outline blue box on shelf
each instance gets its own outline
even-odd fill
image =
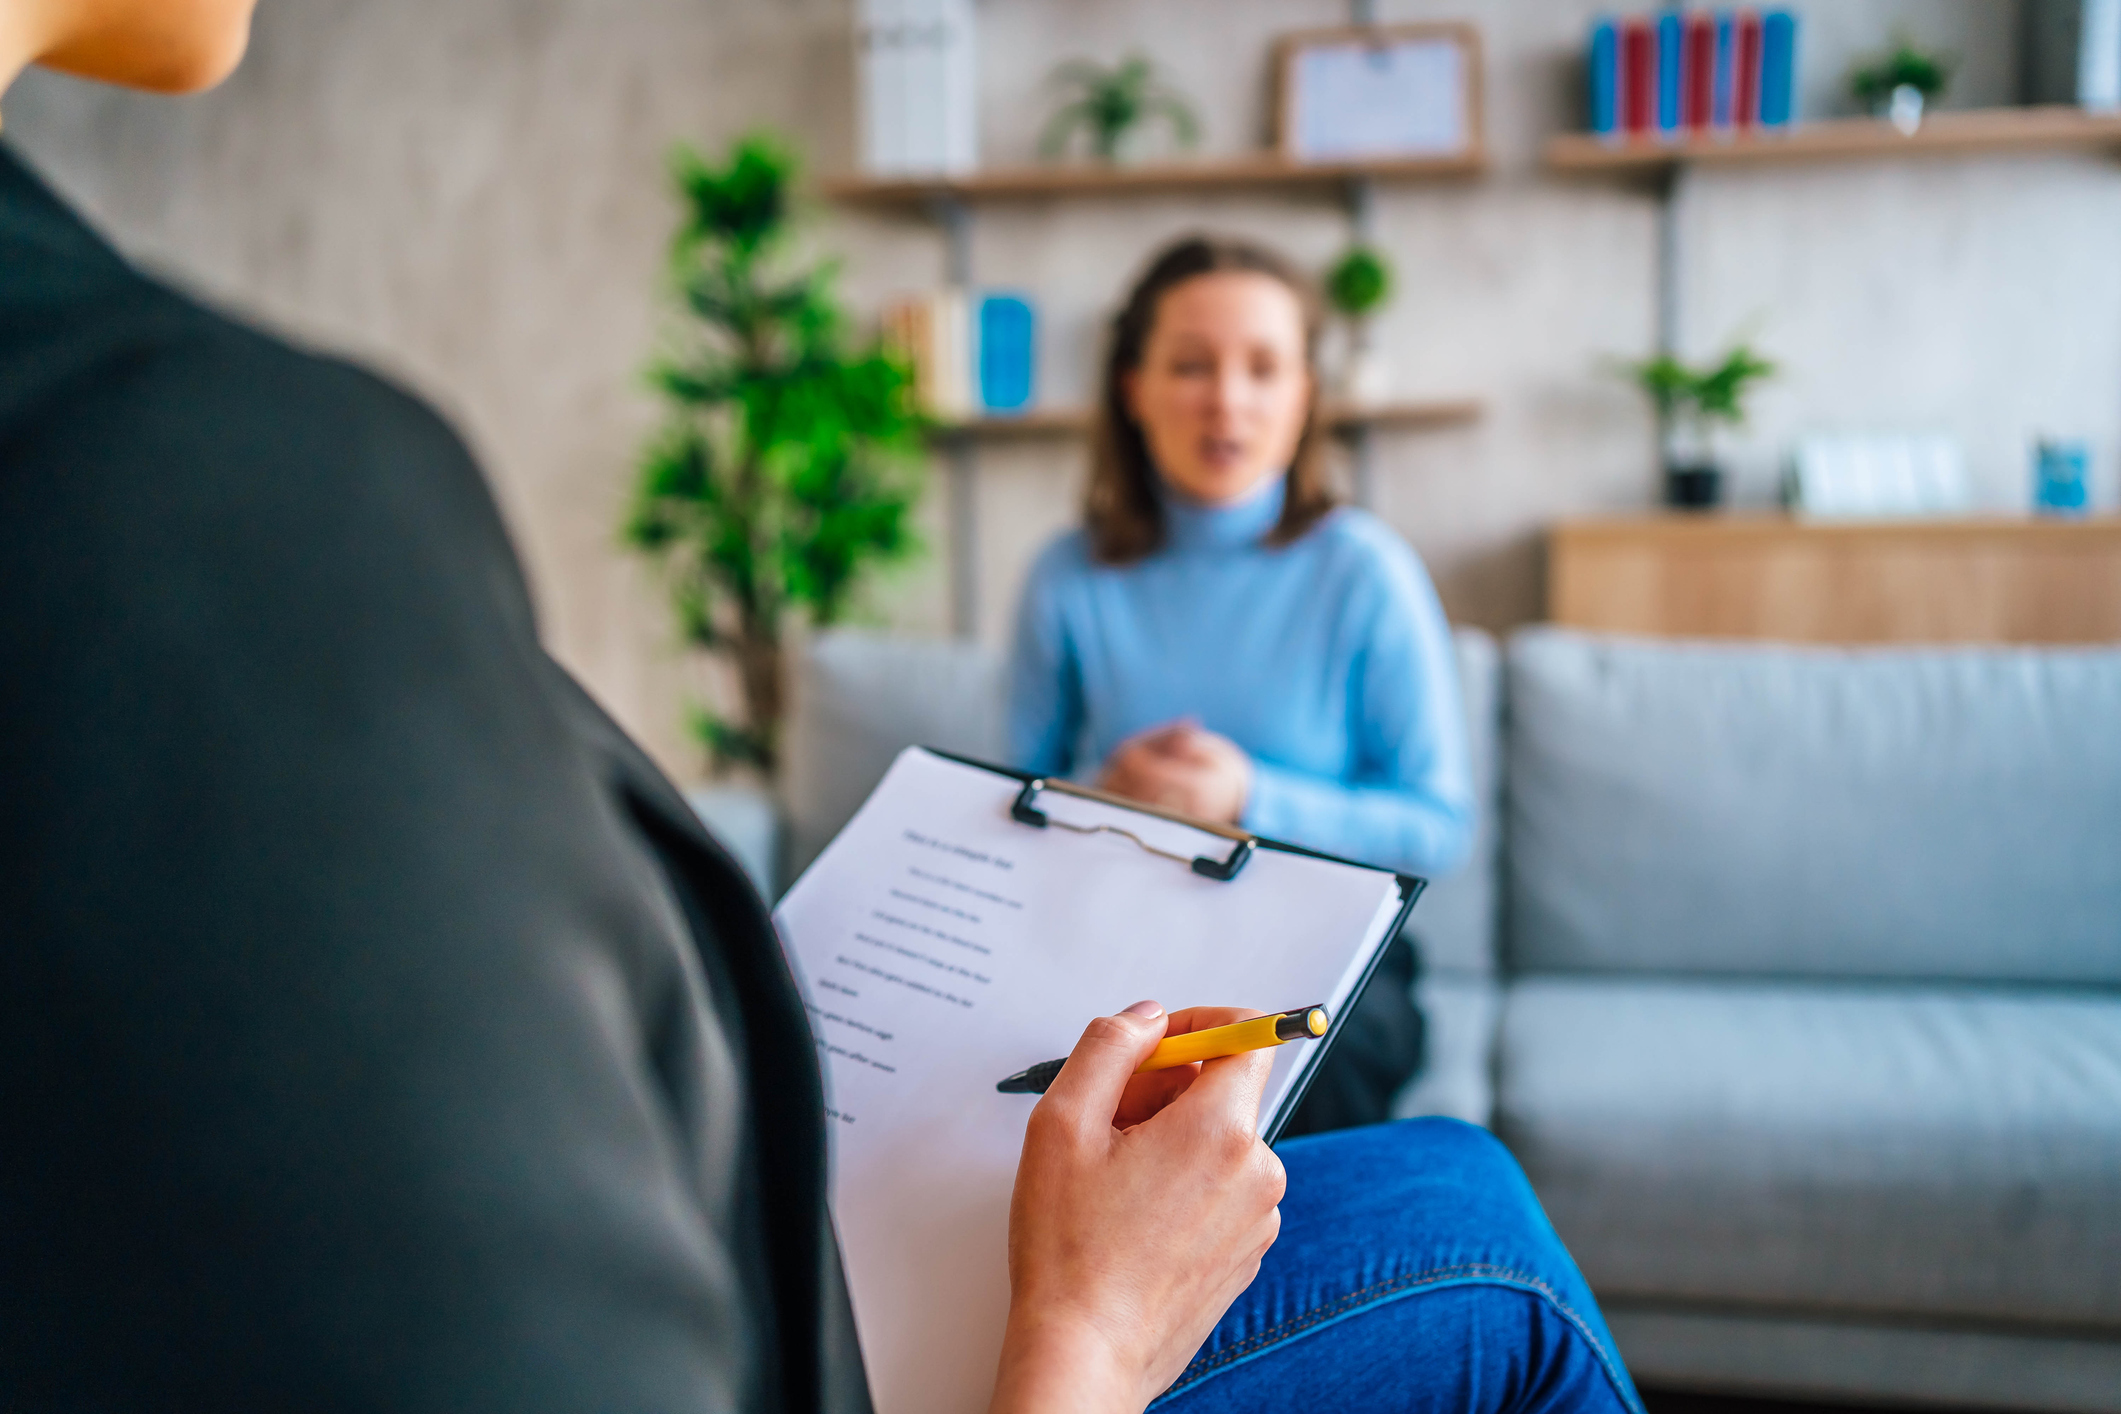
[[[2036,444],[2034,458],[2034,508],[2041,514],[2064,516],[2082,516],[2088,512],[2089,448],[2082,441],[2060,441],[2043,439]]]
[[[1022,296],[995,292],[980,299],[977,318],[979,400],[984,411],[1003,414],[1022,412],[1032,404],[1035,388],[1036,313],[1031,304]]]

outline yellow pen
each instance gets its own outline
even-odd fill
[[[1321,1038],[1329,1027],[1329,1018],[1323,1006],[1312,1006],[1165,1038],[1135,1072],[1145,1073],[1281,1045],[1289,1041]],[[996,1088],[1001,1093],[1044,1094],[1065,1063],[1065,1058],[1041,1063],[998,1082]]]

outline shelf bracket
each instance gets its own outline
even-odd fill
[[[976,637],[978,630],[978,575],[979,553],[977,489],[978,451],[970,437],[952,437],[944,446],[947,486],[949,623],[952,635],[963,640]],[[932,197],[926,202],[927,213],[943,234],[945,245],[944,273],[946,285],[969,292],[973,277],[972,218],[969,204],[958,196],[945,194]]]

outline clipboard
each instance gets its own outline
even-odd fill
[[[1008,1306],[1007,1217],[1025,1130],[1035,1101],[995,1089],[1001,1077],[1070,1050],[1089,1019],[1150,996],[1175,1007],[1218,1003],[1276,1007],[1325,1003],[1333,1017],[1326,1037],[1274,1049],[1257,1132],[1276,1140],[1336,1044],[1346,1016],[1425,886],[1420,879],[947,752],[911,746],[775,909],[784,951],[804,990],[826,1080],[832,1209],[876,1414],[980,1414],[987,1406]]]
[[[1030,828],[1056,828],[1081,833],[1109,833],[1123,837],[1141,849],[1184,866],[1200,877],[1234,884],[1255,853],[1261,850],[1287,853],[1360,868],[1377,868],[1335,855],[1264,837],[1225,824],[1203,821],[1069,781],[1009,768],[933,747],[923,747],[932,755],[1015,781],[1020,787],[1010,809],[1011,819]],[[1399,890],[1399,911],[1380,944],[1374,948],[1349,998],[1319,1041],[1306,1045],[1296,1083],[1269,1120],[1261,1138],[1272,1146],[1304,1100],[1319,1070],[1343,1031],[1342,1022],[1366,993],[1390,943],[1403,931],[1428,880],[1393,870],[1392,874]],[[1039,797],[1047,790],[1176,824],[1230,841],[1230,850],[1221,860],[1209,855],[1189,856],[1160,848],[1129,831],[1107,825],[1087,828],[1054,820],[1037,806]]]

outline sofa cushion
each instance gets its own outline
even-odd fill
[[[1600,1296],[2121,1330],[2121,993],[1870,985],[1541,977],[1509,988],[1499,1046],[1498,1130],[1522,1160],[1554,1222]]]
[[[1832,650],[1639,641],[1535,629],[1517,635],[1509,648],[1508,874],[1511,964],[1520,971],[1601,970],[2121,983],[2121,649]]]

